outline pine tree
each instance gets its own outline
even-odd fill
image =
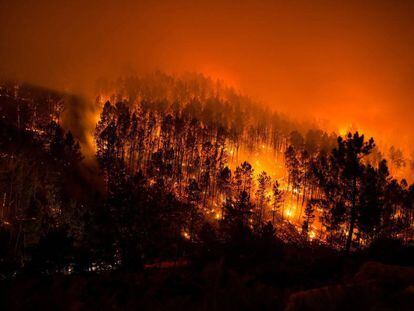
[[[284,199],[284,194],[282,190],[281,191],[280,186],[277,180],[275,180],[272,187],[273,200],[272,215],[272,223],[275,224],[275,216],[278,211],[279,211]]]
[[[315,217],[314,213],[314,209],[315,201],[309,200],[306,205],[305,212],[305,218],[302,225],[302,233],[303,237],[307,240],[309,237],[310,230],[313,223]]]
[[[256,199],[257,209],[256,222],[261,224],[264,220],[264,216],[265,216],[264,212],[267,204],[270,198],[268,197],[267,192],[268,187],[270,186],[271,180],[270,176],[268,176],[266,172],[262,171],[259,175],[257,179],[258,183],[258,186],[256,192]]]

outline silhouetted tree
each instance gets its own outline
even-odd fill
[[[338,228],[339,225],[346,221],[347,229],[346,243],[344,248],[347,253],[350,250],[359,209],[361,208],[359,197],[361,182],[365,168],[362,159],[371,152],[374,146],[374,142],[372,138],[368,141],[365,141],[364,137],[357,132],[353,134],[349,133],[345,139],[338,137],[338,145],[327,158],[322,157],[319,162],[319,168],[315,174],[319,180],[319,184],[325,195],[325,202],[329,207],[325,220],[329,225],[331,230]]]

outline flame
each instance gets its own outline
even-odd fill
[[[217,221],[218,220],[222,218],[222,214],[219,212],[215,212],[214,217]]]
[[[289,209],[285,212],[285,216],[288,218],[291,218],[293,215],[293,211],[292,213],[291,209]]]
[[[191,236],[187,231],[183,230],[182,233],[181,232],[183,238],[187,240],[188,240],[192,237]]]
[[[315,231],[311,230],[309,233],[309,239],[312,240],[316,237],[316,235]]]

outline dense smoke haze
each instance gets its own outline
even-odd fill
[[[410,1],[370,1],[360,2],[296,1],[289,3],[266,1],[259,3],[244,1],[240,3],[207,1],[186,2],[182,1],[146,1],[142,4],[135,1],[3,1],[0,5],[0,71],[3,78],[12,78],[89,96],[95,83],[100,77],[113,77],[130,72],[148,72],[160,70],[172,73],[199,72],[222,80],[263,103],[296,117],[315,120],[334,130],[342,130],[352,125],[380,139],[407,146],[412,142],[413,116],[412,112],[414,69],[413,56],[414,48],[414,3]]]

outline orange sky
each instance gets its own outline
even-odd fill
[[[221,78],[255,98],[293,116],[329,121],[332,127],[342,128],[353,122],[376,136],[393,137],[394,141],[407,145],[414,142],[414,104],[414,1],[198,1],[108,1],[42,1],[0,0],[0,75],[28,80],[43,85],[82,92],[87,92],[98,77],[118,74],[131,69],[139,72],[159,69],[169,72],[198,71]]]

